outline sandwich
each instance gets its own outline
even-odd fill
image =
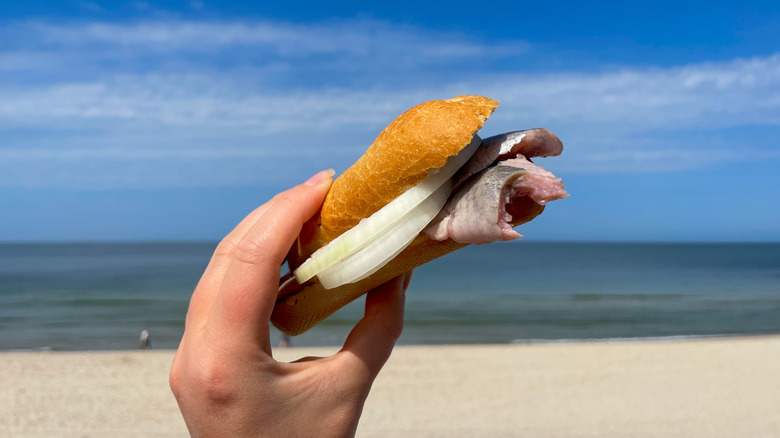
[[[560,155],[563,144],[552,132],[542,128],[509,132],[482,139],[477,133],[498,106],[498,101],[480,96],[459,96],[451,99],[425,102],[404,112],[382,131],[363,156],[334,181],[319,213],[305,224],[287,259],[290,272],[282,277],[271,321],[282,332],[291,335],[303,333],[345,305],[375,287],[420,265],[468,245],[512,240],[522,236],[513,228],[538,217],[548,202],[568,197],[560,178],[532,162],[532,158]]]

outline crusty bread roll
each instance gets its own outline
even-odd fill
[[[323,204],[321,214],[308,223],[302,231],[297,252],[290,256],[291,269],[306,260],[315,250],[329,242],[374,213],[407,190],[426,178],[430,170],[444,166],[448,158],[454,156],[469,144],[475,134],[479,131],[498,105],[498,101],[480,96],[460,96],[447,100],[435,100],[420,104],[404,112],[382,131],[360,159],[335,180]]]
[[[312,252],[354,226],[427,177],[430,170],[444,166],[447,160],[469,144],[498,105],[497,101],[482,96],[461,96],[450,99],[426,102],[412,108],[401,115],[384,130],[358,161],[335,180],[319,214],[303,227],[297,248],[292,250],[288,260],[291,271],[310,256]],[[432,240],[421,234],[397,257],[377,272],[358,282],[326,290],[315,278],[300,286],[293,277],[280,284],[278,300],[271,318],[272,323],[285,334],[296,335],[304,332],[367,291],[409,270],[466,245],[450,240],[440,241]],[[513,225],[528,221],[540,213],[545,208],[529,199],[514,208],[525,210],[521,220]]]

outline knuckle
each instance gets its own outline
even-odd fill
[[[274,209],[278,209],[285,212],[289,216],[297,218],[302,215],[302,208],[305,204],[300,196],[296,196],[296,191],[293,189],[277,194],[274,198]]]
[[[174,363],[174,365],[171,369],[169,376],[169,386],[172,392],[177,400],[181,398],[183,389],[181,373],[181,369]]]
[[[402,319],[393,319],[395,320],[385,322],[382,326],[387,336],[394,341],[397,341],[400,337],[403,331],[404,324]]]
[[[230,368],[226,365],[224,361],[212,357],[208,357],[203,359],[199,372],[197,374],[195,384],[203,397],[209,402],[213,404],[226,404],[231,402],[235,397],[235,383]]]
[[[234,259],[240,262],[250,264],[260,264],[266,257],[265,251],[263,249],[262,245],[251,239],[244,237],[236,244],[233,254]]]
[[[402,315],[394,314],[387,309],[372,309],[373,311],[368,314],[375,323],[376,334],[382,337],[386,337],[393,341],[397,341],[402,334],[404,327],[404,319]]]
[[[232,256],[236,248],[236,244],[230,239],[226,237],[218,244],[213,254],[213,258],[221,258],[228,257],[228,258]]]
[[[295,196],[289,191],[282,192],[274,196],[274,202],[277,203],[282,204],[281,207],[285,208],[297,205],[298,203]]]

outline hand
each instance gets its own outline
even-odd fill
[[[185,332],[171,368],[170,384],[191,435],[209,437],[272,437],[349,436],[354,435],[362,408],[373,381],[388,358],[403,326],[404,295],[412,273],[397,278],[367,293],[365,315],[348,336],[342,350],[328,358],[305,358],[292,363],[281,363],[273,360],[269,335],[269,320],[276,298],[281,265],[305,222],[319,210],[332,181],[333,171],[324,171],[314,176],[307,182],[280,194],[250,214],[220,243],[193,294],[185,324]]]

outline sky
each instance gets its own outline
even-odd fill
[[[529,241],[780,241],[780,2],[525,2],[372,2],[94,1],[31,1],[0,5],[0,241],[219,240],[243,217],[275,194],[328,167],[341,172],[354,162],[385,126],[404,110],[426,100],[481,93],[502,103],[480,133],[483,137],[511,130],[546,126],[564,140],[564,155],[537,161],[563,179],[571,197],[550,204],[542,216],[518,229]]]

